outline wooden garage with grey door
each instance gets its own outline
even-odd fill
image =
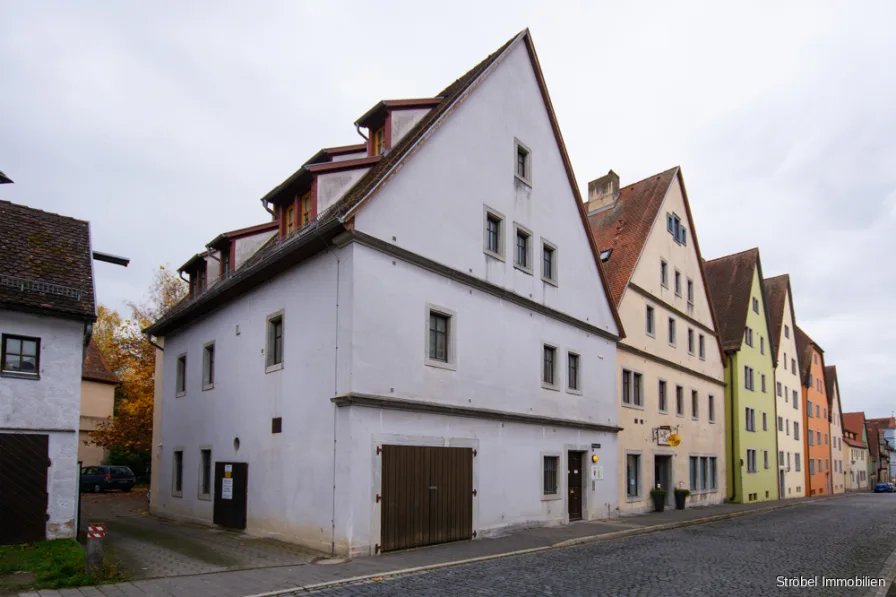
[[[473,538],[473,449],[467,448],[384,445],[382,449],[381,524],[381,543],[377,550],[385,552]]]
[[[0,434],[0,545],[26,543],[44,540],[46,536],[46,529],[48,502],[47,488],[49,459],[49,436],[38,434]]]

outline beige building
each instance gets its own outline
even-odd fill
[[[78,461],[84,465],[102,464],[106,456],[106,451],[90,441],[89,432],[95,429],[98,423],[113,416],[115,389],[118,383],[117,377],[112,373],[96,343],[92,339],[89,344],[82,368],[79,438],[78,445]]]
[[[831,474],[832,483],[831,488],[833,494],[845,493],[847,484],[848,466],[844,464],[843,429],[839,389],[837,377],[836,366],[824,366],[825,384],[828,400],[828,410],[830,418]]]
[[[589,183],[589,220],[627,336],[618,346],[619,425],[624,429],[619,436],[619,510],[625,513],[652,509],[651,488],[667,489],[667,504],[674,504],[673,488],[690,489],[689,506],[722,503],[726,498],[724,362],[715,319],[702,268],[702,260],[680,168],[675,168],[621,189],[615,172]],[[673,433],[681,439],[678,446],[668,440]]]
[[[777,360],[774,382],[778,452],[778,489],[780,499],[806,497],[805,464],[806,460],[805,431],[802,427],[803,419],[801,385],[795,329],[795,318],[789,274],[785,274],[770,278],[765,278],[764,283],[774,349]]]

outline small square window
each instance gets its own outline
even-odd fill
[[[282,369],[283,365],[284,341],[284,318],[282,311],[267,317],[267,328],[266,371],[272,371]]]
[[[559,488],[558,478],[559,478],[559,456],[543,456],[543,496],[553,496],[558,494]]]
[[[515,140],[515,177],[530,186],[532,185],[531,151],[518,140]]]
[[[514,259],[514,266],[518,269],[532,275],[531,254],[532,249],[531,232],[518,224],[515,224]]]
[[[187,359],[187,354],[183,354],[177,357],[176,380],[176,397],[180,397],[186,394],[186,381]]]
[[[558,252],[556,246],[542,238],[542,280],[548,283],[556,286],[558,281],[558,267],[557,258]]]
[[[568,391],[579,393],[581,391],[580,382],[580,357],[577,353],[568,352]]]
[[[212,342],[205,345],[203,351],[203,390],[208,390],[214,388],[215,378],[215,343]]]
[[[20,376],[38,377],[40,370],[40,338],[11,335],[2,335],[2,356],[0,356],[0,363],[2,363],[2,372]]]
[[[426,346],[425,363],[430,366],[451,369],[456,369],[455,353],[456,333],[455,312],[443,308],[427,304],[426,309],[427,321],[426,326]]]
[[[504,219],[502,215],[486,206],[485,213],[483,248],[485,253],[500,260],[504,260]]]

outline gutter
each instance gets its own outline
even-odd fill
[[[734,400],[734,378],[733,374],[735,364],[732,362],[735,355],[728,355],[729,363],[729,373],[728,388],[731,394],[730,409],[729,417],[731,422],[731,432],[729,433],[731,446],[732,457],[730,463],[731,466],[737,467],[732,473],[732,481],[731,494],[729,498],[730,503],[736,499],[736,491],[737,479],[740,469],[739,455],[737,452],[735,438],[736,418]]]

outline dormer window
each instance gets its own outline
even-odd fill
[[[302,196],[300,200],[300,227],[309,224],[311,220],[311,191]]]
[[[286,235],[289,236],[295,231],[295,205],[291,203],[286,209]]]
[[[231,269],[230,253],[230,249],[231,248],[227,247],[220,253],[221,257],[221,275],[226,276],[230,273]]]
[[[375,130],[373,137],[373,156],[382,155],[385,151],[385,125]]]
[[[203,261],[192,274],[190,279],[191,281],[191,294],[195,296],[205,291],[206,287],[206,279],[205,262]]]

